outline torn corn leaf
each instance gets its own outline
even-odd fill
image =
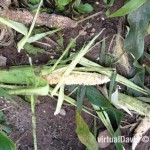
[[[64,100],[64,91],[65,85],[62,85],[60,88],[58,98],[58,100],[55,113],[53,114],[55,115],[59,114]]]
[[[133,97],[120,93],[119,92],[118,103],[118,104],[127,108],[130,110],[132,110],[142,115],[150,117],[150,105],[144,102],[137,99],[138,98]]]
[[[38,76],[35,75],[35,70],[37,69],[30,67],[25,66],[23,67],[11,67],[11,69],[7,70],[0,70],[0,81],[1,83],[10,84],[19,84],[24,86],[17,88],[19,89],[13,89],[7,90],[8,94],[25,95],[35,94],[36,95],[47,95],[49,90],[49,86],[47,82],[42,78]]]
[[[13,21],[5,18],[0,17],[0,22],[6,25],[11,28],[12,28],[18,32],[26,36],[28,32],[28,30],[26,26],[25,25],[18,22]]]
[[[105,68],[96,63],[93,62],[83,57],[80,61],[79,64],[81,64],[81,65],[89,68],[86,69],[85,67],[84,72],[85,70],[88,71],[92,71],[97,72],[104,75],[109,77],[110,78],[111,78],[112,72],[113,71],[115,71],[111,68],[112,69],[108,68]],[[117,73],[116,81],[126,86],[131,88],[144,94],[148,95],[148,92],[146,90],[135,84],[126,78],[118,74]]]
[[[112,92],[111,99],[111,103],[118,109],[122,109],[128,113],[128,114],[132,116],[132,113],[130,112],[128,108],[123,105],[120,105],[118,101],[119,96],[118,89],[116,89],[116,90],[113,94]]]
[[[98,85],[106,83],[110,81],[110,79],[106,76],[96,73],[91,73],[81,72],[77,72],[73,71],[73,72],[64,78],[64,84],[69,85]],[[55,84],[59,83],[60,80],[63,74],[64,73],[51,73],[53,74],[49,74],[42,77],[47,81],[48,81],[49,84]]]
[[[28,38],[27,42],[30,43],[36,42],[37,41],[43,38],[48,35],[50,35],[56,32],[61,30],[61,28],[57,28],[59,29],[55,29],[55,30],[42,33],[37,34],[32,36]]]

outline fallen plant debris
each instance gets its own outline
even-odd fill
[[[0,0],[0,22],[5,24],[0,24],[0,45],[2,46],[0,74],[0,96],[12,102],[17,107],[19,103],[11,96],[16,95],[23,100],[29,103],[31,107],[30,120],[32,120],[32,133],[28,136],[33,137],[33,145],[31,140],[31,147],[24,147],[25,144],[19,141],[20,139],[24,142],[27,137],[21,137],[14,139],[11,135],[10,137],[16,142],[14,143],[0,131],[0,141],[4,140],[3,146],[0,142],[0,146],[6,147],[6,150],[27,149],[41,150],[46,149],[52,149],[48,138],[48,131],[51,127],[54,131],[53,123],[57,125],[58,122],[48,123],[47,120],[55,120],[49,118],[49,114],[61,115],[54,118],[61,117],[69,118],[69,113],[63,105],[64,101],[76,107],[76,133],[81,142],[85,145],[84,149],[94,150],[98,150],[98,147],[103,148],[109,145],[111,143],[99,143],[101,138],[97,138],[100,125],[98,119],[102,121],[104,125],[101,134],[110,137],[118,139],[114,143],[117,150],[124,150],[124,144],[120,142],[119,138],[122,134],[122,129],[120,127],[124,121],[123,114],[128,112],[133,118],[135,113],[147,117],[140,124],[132,137],[139,138],[130,145],[130,148],[135,149],[144,133],[149,129],[150,123],[149,119],[150,115],[150,108],[149,99],[150,91],[145,84],[138,84],[139,78],[135,80],[129,78],[133,64],[130,60],[129,54],[125,53],[130,50],[127,49],[125,44],[129,36],[124,33],[131,32],[133,28],[137,30],[131,38],[128,43],[134,47],[138,47],[137,43],[133,45],[133,41],[138,41],[138,35],[142,28],[134,28],[137,18],[141,21],[146,20],[147,24],[149,21],[149,14],[147,19],[144,17],[149,9],[149,2],[145,0],[131,0],[118,11],[108,17],[121,16],[127,14],[135,13],[135,16],[141,16],[132,20],[134,23],[124,31],[125,23],[118,21],[119,19],[111,21],[107,18],[97,15],[104,12],[100,12],[99,6],[107,9],[106,16],[110,13],[109,8],[114,5],[115,0],[107,1],[103,0],[105,6],[102,6],[101,2],[85,1],[79,0],[75,1],[71,0],[57,0],[53,1],[33,0],[14,1],[8,0]],[[11,51],[8,56],[3,51],[3,46],[7,46],[13,43],[17,47],[19,53],[17,59],[19,59],[27,55],[29,62],[16,64],[7,63],[6,67],[6,57],[8,62]],[[45,96],[52,99],[56,98],[57,104],[52,106],[53,110],[46,116],[45,107],[41,110],[36,108],[40,105],[38,99],[41,95],[45,100]],[[75,17],[81,13],[91,12],[93,9],[95,14],[87,17],[78,16],[83,19],[77,22],[69,18],[57,14],[63,14]],[[87,120],[82,118],[81,113],[83,111],[94,117],[94,128],[91,133]],[[53,33],[52,40],[56,41],[55,48],[51,46],[42,49],[37,43],[44,44],[51,44],[44,41],[44,36],[51,36]],[[97,49],[102,43],[101,54],[93,53],[97,59],[92,61],[84,57],[89,51]],[[63,136],[68,137],[74,145],[74,139],[70,139],[71,136],[64,134],[61,138],[57,137],[55,130],[54,136],[59,140],[60,146],[57,142],[55,149],[61,149]],[[53,56],[49,61],[51,48],[54,52],[60,44],[59,52],[64,52],[59,58]],[[142,68],[143,77],[149,73],[149,64],[146,62],[146,67],[139,61]],[[136,60],[136,55],[141,56],[137,50],[138,48],[133,48],[135,52],[131,54]],[[22,39],[18,42],[21,36],[20,34],[14,38],[13,30],[24,35]],[[37,112],[38,110],[40,115],[44,114],[46,117],[45,121],[39,119]],[[63,28],[75,28],[71,29],[63,30],[59,33],[61,42],[60,43],[56,34]],[[89,19],[91,26],[86,28],[86,24],[82,24],[82,22]],[[81,28],[86,29],[86,34],[80,37]],[[42,127],[42,134],[39,135],[38,127],[39,123]],[[42,136],[42,142],[48,147],[43,147],[39,140]],[[38,55],[38,52],[42,61],[31,55]],[[110,45],[107,51],[107,45],[110,41],[108,40],[113,40]],[[39,120],[47,126],[46,128],[38,122]],[[133,73],[141,73],[134,68]],[[47,146],[44,142],[45,137],[48,141]],[[140,38],[143,43],[145,34]],[[60,27],[60,28],[53,30],[49,28]],[[48,12],[56,12],[56,14],[49,14]],[[60,127],[64,128],[62,121]],[[68,129],[69,122],[66,120]],[[129,90],[135,92],[130,94]],[[70,143],[68,139],[64,142]],[[90,125],[93,124],[90,118]],[[43,138],[43,131],[46,136]],[[76,26],[81,22],[81,26]],[[106,38],[105,37],[110,34],[110,37]],[[72,39],[72,35],[77,36]],[[69,149],[74,148],[69,145]],[[94,38],[91,37],[98,33]],[[64,149],[68,148],[65,144]],[[108,30],[113,30],[114,27],[115,32]],[[48,60],[45,60],[45,54],[46,56]],[[76,100],[70,96],[76,97]],[[43,28],[44,25],[48,28]],[[21,9],[18,7],[25,7]],[[146,11],[139,11],[141,9]],[[97,16],[96,19],[92,17]],[[25,134],[23,130],[21,133]],[[144,31],[146,34],[147,29]],[[97,7],[95,12],[95,6]],[[71,119],[73,118],[71,113]],[[140,52],[142,53],[144,49]]]
[[[145,133],[150,129],[150,118],[146,117],[143,119],[142,120],[138,126],[135,130],[135,132],[133,138],[132,146],[132,150],[135,150],[136,148],[136,147],[142,138]],[[145,141],[150,138],[146,136],[146,138],[142,140],[146,140]]]
[[[88,85],[86,86],[91,85],[98,85],[106,83],[110,81],[110,79],[106,76],[96,73],[91,73],[81,72],[77,72],[75,71],[73,72],[65,78],[64,83],[64,84],[69,85]],[[44,75],[43,78],[48,81],[48,83],[52,85],[54,84],[58,84],[63,74],[64,73],[56,73],[58,72],[47,75]]]
[[[36,26],[46,26],[51,28],[54,27],[60,27],[71,28],[75,28],[77,26],[77,22],[73,20],[70,19],[70,18],[59,15],[53,14],[48,14],[44,12],[43,13],[39,13],[39,14],[36,20]],[[26,10],[18,10],[20,9],[15,10],[5,9],[1,9],[0,12],[0,17],[6,18],[14,21],[19,22],[25,25],[28,25],[32,23],[34,16],[34,14]]]
[[[0,23],[0,45],[3,46],[8,46],[13,43],[14,40],[15,32],[10,28],[5,25]]]

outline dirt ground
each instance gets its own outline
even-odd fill
[[[79,141],[75,132],[76,125],[75,120],[75,107],[67,105],[62,106],[66,113],[64,116],[60,115],[54,116],[54,113],[56,105],[56,100],[52,98],[48,97],[38,97],[39,101],[36,107],[37,130],[38,150],[85,150],[85,148]],[[12,124],[13,130],[9,136],[16,142],[17,146],[17,150],[33,150],[33,141],[32,132],[31,115],[30,104],[27,103],[16,97],[14,98],[18,101],[19,107],[13,105],[7,101],[4,101],[1,97],[0,102],[0,109],[7,108],[3,111],[7,116],[6,124]],[[74,37],[86,26],[88,26],[83,35],[78,38],[77,43],[77,48],[81,48],[85,42],[89,41],[95,35],[104,28],[106,28],[103,34],[103,38],[109,36],[107,43],[107,47],[108,47],[113,36],[118,30],[118,23],[121,18],[109,19],[105,19],[105,10],[102,5],[102,0],[96,2],[91,0],[85,1],[91,3],[94,8],[93,13],[97,12],[102,11],[102,14],[81,24],[75,29],[66,29],[61,33],[64,35],[65,45],[69,42],[70,39]],[[15,41],[12,46],[6,47],[0,47],[0,55],[1,55],[7,58],[7,66],[18,65],[23,65],[28,64],[28,57],[26,56],[26,52],[22,51],[18,54],[16,47]],[[44,47],[47,51],[52,53],[52,55],[40,54],[35,56],[31,56],[34,64],[44,64],[54,57],[58,57],[58,54],[55,53],[56,46],[52,44],[52,47]],[[97,62],[100,52],[100,46],[96,46],[91,52],[87,54],[87,57]],[[150,145],[150,141],[146,143],[141,142],[138,146],[136,150],[148,150]],[[87,114],[83,113],[84,118],[92,130],[93,121],[93,117]],[[128,115],[124,116],[124,120],[131,124],[136,122],[136,114],[132,117]],[[122,136],[128,137],[132,137],[133,131],[129,132],[129,128],[121,129]],[[124,0],[117,0],[111,10],[113,12],[122,6]],[[98,120],[98,129],[103,130],[105,129],[101,122]],[[131,143],[124,143],[126,149],[131,150]],[[115,148],[114,143],[105,149],[108,150],[114,150]],[[150,130],[145,134],[150,137]],[[55,38],[51,37],[55,42]],[[15,40],[17,40],[17,36]]]

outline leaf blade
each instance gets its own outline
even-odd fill
[[[144,4],[147,0],[138,0],[134,1],[136,0],[132,0],[130,1],[121,8],[109,16],[107,17],[116,17],[123,16],[127,14],[131,13],[137,9]]]
[[[5,135],[1,132],[0,133],[0,150],[16,150],[16,147],[12,140]]]
[[[13,21],[5,18],[0,17],[0,22],[8,26],[8,27],[12,28],[18,32],[26,36],[28,32],[28,30],[26,26],[18,22]]]
[[[98,145],[96,140],[92,133],[90,131],[86,123],[85,123],[83,119],[77,111],[76,113],[76,121],[77,125],[76,132],[78,136],[78,137],[83,144],[89,149],[87,150],[98,150]]]

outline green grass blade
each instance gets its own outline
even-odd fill
[[[86,90],[86,86],[80,86],[77,90],[77,97],[76,95],[77,99],[77,112],[79,112],[79,114],[82,110],[83,102],[85,95]]]
[[[54,71],[57,66],[60,62],[70,49],[74,43],[75,43],[77,39],[80,35],[79,33],[79,35],[72,39],[71,42],[70,42],[65,50],[58,60],[56,61],[51,70],[52,71]]]
[[[7,91],[0,87],[0,96],[4,97],[8,100],[9,100],[14,104],[17,106],[18,106],[17,102],[9,95]]]
[[[64,100],[73,106],[77,107],[77,103],[76,100],[75,100],[72,98],[66,95],[64,95]],[[82,110],[88,114],[96,118],[98,117],[96,116],[89,111],[89,110],[90,109],[85,106],[83,106]],[[53,88],[49,87],[50,96],[49,94],[50,98],[51,96],[51,94],[53,90]],[[57,96],[60,94],[56,93],[56,97]]]
[[[93,62],[85,58],[83,58],[80,60],[80,64],[86,67],[88,67],[77,71],[95,71],[107,76],[110,78],[111,78],[113,71],[113,69],[105,68],[96,63]],[[135,90],[147,95],[147,91],[144,89],[138,86],[129,80],[122,76],[118,74],[117,73],[116,81]]]
[[[28,40],[31,34],[36,22],[36,20],[38,16],[40,9],[41,5],[42,7],[43,1],[44,0],[41,0],[35,15],[32,23],[28,33],[27,36],[25,36],[19,41],[17,45],[18,47],[18,52],[20,52],[22,48],[23,48],[25,44]]]
[[[37,150],[37,143],[36,130],[36,123],[35,110],[35,99],[34,95],[31,95],[31,104],[32,118],[32,122],[33,134],[34,146],[34,150]]]
[[[53,93],[52,91],[52,96],[56,94],[57,91],[63,83],[64,82],[64,78],[67,77],[67,74],[68,76],[71,72],[80,61],[83,56],[88,52],[90,48],[93,44],[96,39],[101,35],[104,29],[100,32],[100,33],[93,38],[88,44],[79,51],[77,55],[74,59],[68,66],[62,77],[62,78],[59,83],[58,83],[54,89]]]
[[[48,35],[50,35],[61,30],[61,28],[59,28],[52,31],[49,31],[44,33],[40,33],[33,36],[29,37],[27,41],[28,43],[32,43],[37,41]]]
[[[55,115],[59,114],[64,100],[64,91],[65,85],[62,85],[60,88],[59,95],[58,96],[58,100],[55,113],[53,114]]]

